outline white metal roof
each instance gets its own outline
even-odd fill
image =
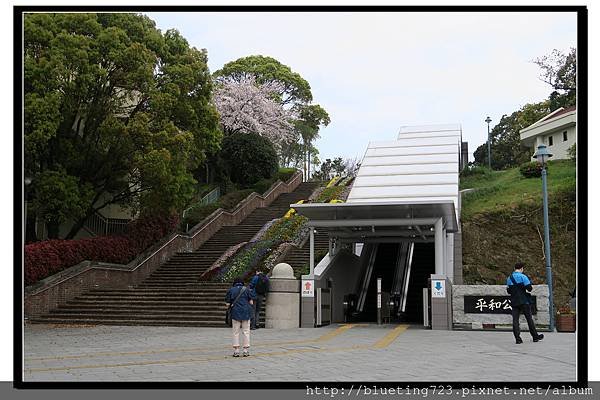
[[[348,203],[397,202],[409,202],[418,203],[444,201],[452,201],[458,208],[459,159],[461,140],[461,127],[457,124],[450,125],[406,126],[400,129],[397,141],[370,142],[347,200]]]

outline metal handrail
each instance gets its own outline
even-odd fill
[[[184,210],[182,215],[182,219],[184,219],[188,211],[198,206],[211,204],[216,202],[220,197],[220,187],[218,186],[210,192],[201,199],[196,203]]]
[[[116,234],[124,232],[127,226],[131,220],[129,219],[106,218],[97,212],[94,212],[91,216],[87,218],[84,224],[88,231],[93,234],[98,235],[109,235]]]

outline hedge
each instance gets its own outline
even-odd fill
[[[122,264],[126,264],[133,260],[136,256],[168,234],[173,232],[179,221],[177,215],[165,217],[149,217],[138,219],[130,224],[127,231],[124,235],[112,236],[104,236],[73,240],[48,240],[25,245],[24,264],[24,271],[25,285],[30,285],[86,260]]]

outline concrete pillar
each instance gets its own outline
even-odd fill
[[[442,219],[441,218],[436,221],[434,226],[435,234],[435,239],[434,237],[435,245],[435,275],[444,275],[444,236]]]
[[[311,278],[314,278],[314,261],[315,257],[314,252],[314,229],[312,226],[310,229],[310,245],[309,250],[310,258],[309,262],[310,270],[309,274]]]
[[[265,324],[266,328],[285,329],[298,328],[300,319],[300,301],[299,294],[300,290],[299,281],[294,277],[294,273],[292,268],[289,264],[281,263],[274,266],[270,282],[270,288],[266,302],[266,319]]]

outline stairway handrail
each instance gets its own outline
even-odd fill
[[[68,268],[58,273],[59,274],[64,273],[64,276],[57,282],[49,283],[57,274],[53,275],[42,280],[37,283],[25,288],[24,294],[26,298],[40,294],[93,269],[106,270],[115,270],[133,273],[135,272],[150,260],[154,258],[164,258],[163,255],[157,256],[163,249],[178,239],[184,242],[172,249],[172,254],[189,249],[191,242],[204,231],[211,227],[212,223],[222,216],[233,218],[244,209],[241,203],[248,204],[252,197],[258,197],[263,201],[267,200],[277,188],[283,185],[288,189],[292,186],[294,191],[301,182],[302,174],[300,171],[296,171],[287,182],[277,181],[271,187],[264,195],[260,195],[255,192],[252,193],[237,206],[231,213],[220,208],[192,228],[193,234],[183,234],[174,232],[168,236],[161,242],[157,243],[147,251],[143,253],[127,264],[116,264],[85,260],[78,264]],[[162,263],[157,261],[156,269]],[[46,281],[49,285],[43,285]],[[280,194],[284,194],[283,190]]]
[[[109,231],[113,232],[110,228],[111,226],[126,225],[131,221],[131,219],[123,218],[112,218],[106,217],[97,211],[94,211],[84,222],[84,227],[86,230],[94,235],[108,235]],[[89,223],[90,219],[95,219],[101,222],[97,225],[103,225],[100,227],[101,233],[94,229],[95,227],[93,223]],[[115,222],[117,221],[128,221],[126,222]]]
[[[206,205],[214,203],[220,196],[220,187],[218,186],[212,190],[207,194],[200,199],[200,200],[184,210],[182,214],[182,219],[184,219],[186,215],[187,212],[193,208],[197,207],[197,206],[205,204],[205,199],[206,201]],[[216,196],[215,200],[209,202],[211,196]],[[216,195],[213,193],[217,192],[217,194]]]
[[[278,187],[283,185],[290,186],[294,184],[298,180],[302,179],[302,171],[297,171],[286,183],[279,180],[272,184],[270,188],[262,195],[255,192],[250,193],[249,195],[238,203],[233,210],[229,211],[222,208],[218,208],[189,230],[187,233],[193,236],[207,225],[220,216],[223,215],[234,217],[243,210],[246,205],[253,199],[258,197],[261,201],[267,200]]]

